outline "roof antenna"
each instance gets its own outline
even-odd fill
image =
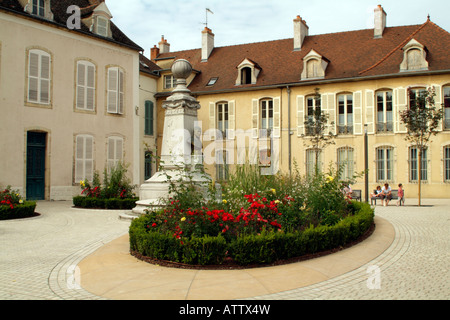
[[[431,18],[429,13],[427,18],[429,22]]]
[[[208,13],[215,14],[208,8],[206,8],[206,23],[203,24],[207,27],[208,27]]]

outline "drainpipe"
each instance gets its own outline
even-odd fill
[[[289,170],[289,176],[291,179],[292,175],[292,159],[291,155],[292,151],[291,140],[291,90],[289,86],[287,86],[288,102],[288,150]]]

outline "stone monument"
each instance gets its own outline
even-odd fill
[[[197,113],[201,106],[197,100],[192,96],[191,92],[187,87],[187,78],[192,74],[192,66],[187,60],[181,59],[175,61],[172,67],[172,71],[173,75],[176,80],[176,88],[172,91],[172,95],[165,100],[162,106],[165,110],[165,114],[160,169],[155,175],[140,186],[139,195],[140,200],[136,202],[136,206],[132,211],[133,215],[140,215],[145,214],[147,210],[151,211],[162,207],[161,199],[169,197],[169,191],[170,181],[174,182],[188,179],[187,172],[189,175],[189,179],[200,186],[209,184],[211,180],[206,174],[193,169],[203,164],[201,138],[202,130],[200,126],[197,126]]]

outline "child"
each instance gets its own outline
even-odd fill
[[[371,194],[371,198],[376,198],[380,197],[381,191],[381,186],[377,186],[376,190],[374,191],[376,192]]]
[[[398,187],[398,197],[397,206],[402,206],[403,203],[403,206],[405,201],[404,194],[404,190],[402,188],[402,184],[399,184]]]

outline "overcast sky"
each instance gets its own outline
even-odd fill
[[[152,46],[157,45],[163,35],[171,45],[171,52],[201,47],[201,32],[206,21],[206,7],[215,14],[208,14],[208,25],[215,35],[215,47],[247,43],[293,38],[293,20],[298,14],[308,23],[310,35],[373,28],[373,9],[380,3],[387,13],[387,26],[396,26],[420,24],[425,22],[429,13],[433,22],[450,32],[450,1],[446,0],[338,0],[311,0],[307,1],[297,0],[158,0],[107,0],[106,2],[113,16],[113,21],[129,37],[144,49],[147,57]]]

